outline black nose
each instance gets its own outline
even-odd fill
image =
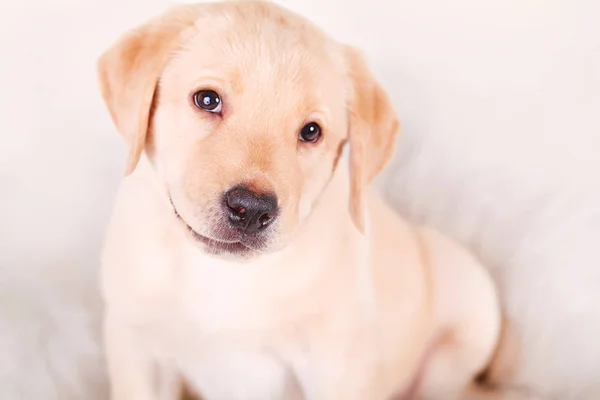
[[[225,203],[230,223],[234,226],[243,229],[246,233],[251,234],[257,233],[265,228],[275,219],[277,212],[277,200],[276,196],[269,194],[258,194],[243,186],[236,186],[228,191],[225,195]]]

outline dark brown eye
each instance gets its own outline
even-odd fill
[[[321,128],[316,122],[312,122],[305,125],[301,130],[299,135],[299,139],[304,142],[316,142],[320,138],[321,134]]]
[[[220,113],[222,106],[221,98],[216,91],[206,89],[208,90],[201,90],[197,92],[193,95],[194,104],[199,108],[205,111],[213,113]]]

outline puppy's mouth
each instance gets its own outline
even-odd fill
[[[182,217],[177,210],[170,196],[169,199],[176,217],[184,226],[190,234],[194,240],[204,245],[205,249],[209,253],[217,255],[222,254],[229,254],[239,256],[247,256],[252,253],[257,251],[248,244],[243,241],[244,236],[242,234],[239,240],[221,240],[203,235],[194,230]]]

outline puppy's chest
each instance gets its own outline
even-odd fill
[[[159,248],[136,264],[136,273],[129,275],[136,280],[136,290],[120,292],[119,298],[126,300],[128,314],[134,325],[138,326],[145,348],[152,350],[158,362],[175,366],[188,382],[189,386],[202,394],[206,400],[266,399],[295,399],[299,392],[290,363],[295,365],[304,358],[303,351],[307,330],[323,319],[327,309],[321,297],[314,295],[306,296],[314,281],[314,272],[307,271],[306,266],[274,262],[267,264],[230,264],[198,255],[197,251],[186,251],[185,247],[174,251],[165,251]]]
[[[297,296],[288,297],[293,288],[282,282],[278,285],[261,277],[260,269],[217,269],[207,264],[194,264],[193,271],[187,271],[185,278],[172,282],[177,289],[168,296],[168,303],[161,304],[161,312],[143,307],[145,328],[143,334],[149,342],[147,348],[155,349],[158,359],[176,363],[177,368],[184,376],[191,388],[199,392],[207,400],[290,399],[301,398],[287,355],[292,352],[295,360],[301,356],[307,319],[315,316],[318,310],[323,310],[323,305],[316,300],[299,302]]]
[[[152,329],[147,331],[150,347],[156,349],[158,361],[174,362],[179,373],[183,375],[189,387],[207,400],[292,399],[299,393],[288,364],[280,357],[281,342],[287,342],[286,347],[295,345],[288,342],[283,333],[264,315],[255,309],[256,304],[243,296],[239,298],[230,293],[229,299],[219,295],[211,296],[209,292],[207,297],[203,298],[203,305],[196,307],[189,303],[183,304],[178,313],[154,321]]]
[[[202,347],[215,342],[223,341],[260,343],[273,340],[285,322],[262,295],[254,293],[245,285],[240,285],[233,282],[222,282],[214,280],[199,282],[192,280],[186,282],[167,296],[161,296],[161,302],[148,302],[145,297],[137,300],[139,314],[135,315],[139,326],[146,326],[145,334],[154,340],[177,346],[183,343],[197,347]]]

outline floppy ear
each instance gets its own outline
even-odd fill
[[[99,58],[97,66],[102,95],[117,128],[124,138],[128,146],[128,159],[126,169],[126,176],[135,169],[144,148],[153,99],[161,71],[173,50],[179,43],[182,31],[193,23],[199,17],[199,6],[187,4],[174,7],[159,17],[129,32],[123,36]]]
[[[350,125],[349,130],[350,154],[350,212],[354,222],[359,231],[364,232],[363,201],[363,188],[372,181],[388,162],[393,154],[397,135],[400,125],[395,111],[387,94],[370,71],[362,55],[355,48],[347,47],[348,71],[351,83],[349,105]]]

